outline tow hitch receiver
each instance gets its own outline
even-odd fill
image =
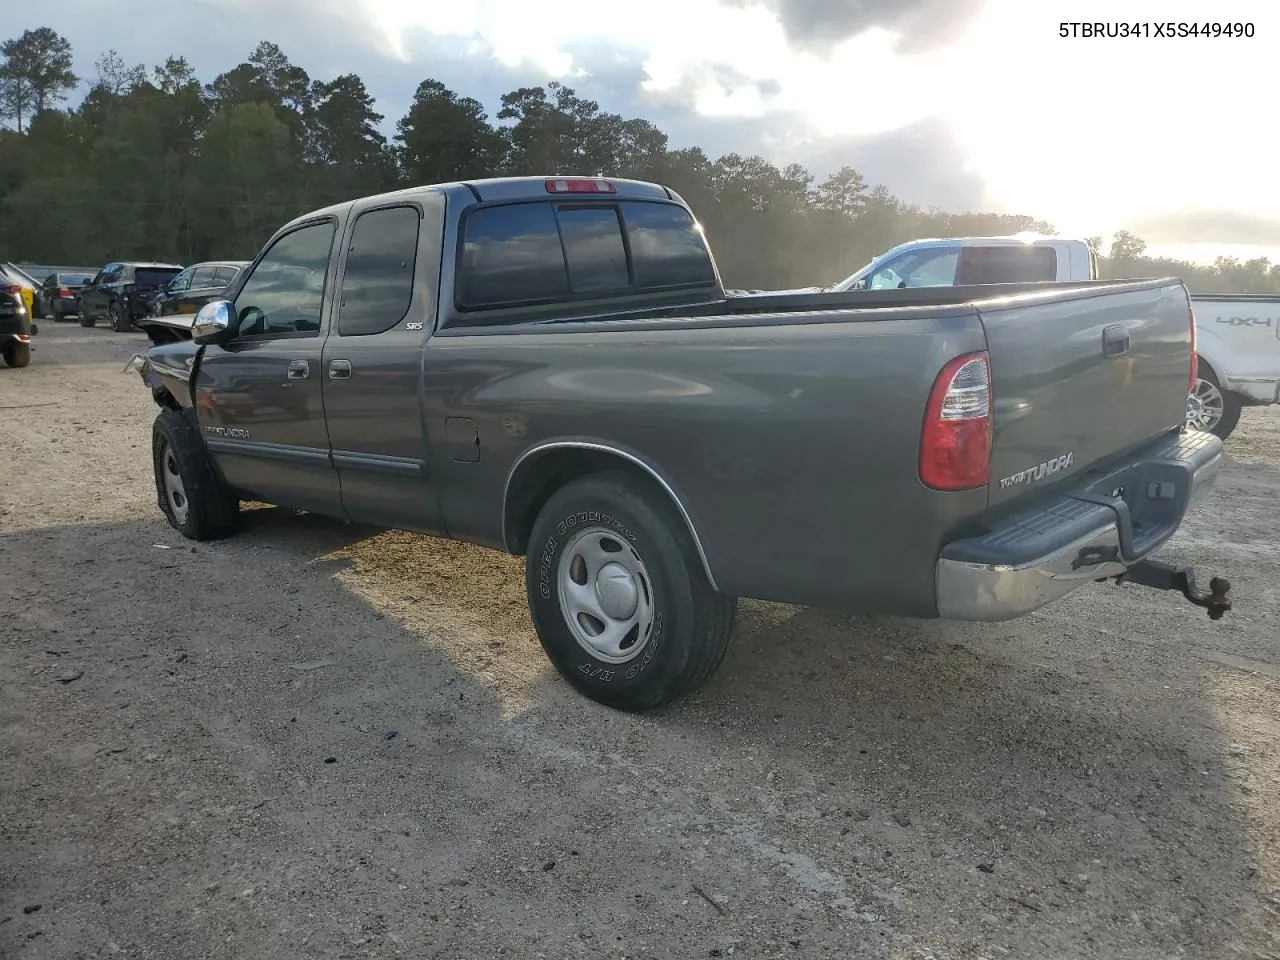
[[[1142,560],[1114,579],[1121,584],[1129,582],[1161,590],[1175,590],[1181,592],[1190,603],[1206,608],[1209,618],[1215,621],[1221,619],[1224,613],[1233,607],[1230,595],[1230,582],[1225,578],[1216,576],[1210,579],[1208,594],[1197,588],[1194,571],[1155,560]]]

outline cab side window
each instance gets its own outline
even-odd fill
[[[321,327],[324,288],[336,225],[331,221],[302,226],[279,238],[256,265],[236,298],[237,337],[314,335]]]
[[[868,279],[867,289],[884,289],[950,286],[955,284],[959,252],[956,248],[911,251],[878,268]]]
[[[338,330],[339,336],[365,336],[383,333],[400,323],[409,311],[413,293],[414,271],[418,245],[420,218],[417,208],[407,205],[363,212],[355,221],[341,284]]]

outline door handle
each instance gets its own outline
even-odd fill
[[[306,380],[309,376],[309,363],[305,360],[294,360],[289,363],[287,370],[287,377],[291,380]]]
[[[1122,325],[1112,325],[1103,330],[1103,341],[1104,357],[1110,358],[1122,355],[1128,352],[1130,345],[1130,338],[1127,329]]]
[[[351,364],[349,360],[341,359],[335,359],[330,361],[329,366],[329,378],[333,380],[345,380],[350,378],[351,374]]]

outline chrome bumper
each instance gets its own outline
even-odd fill
[[[1055,601],[1085,583],[1122,574],[1174,535],[1187,509],[1208,493],[1222,468],[1222,441],[1207,432],[1175,434],[1140,452],[1080,490],[1064,493],[1010,518],[982,536],[945,546],[936,568],[936,604],[940,618],[992,622],[1014,619]],[[1102,494],[1128,482],[1142,489],[1130,493],[1128,505]],[[1158,526],[1143,522],[1142,512],[1151,505],[1169,515]]]

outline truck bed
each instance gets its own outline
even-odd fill
[[[726,301],[437,331],[423,357],[428,427],[452,417],[476,422],[483,468],[442,456],[441,514],[451,536],[519,550],[519,533],[494,525],[493,504],[503,502],[515,467],[546,445],[574,443],[623,451],[661,475],[690,515],[717,589],[733,594],[825,607],[936,615],[935,562],[944,543],[978,531],[1000,512],[1069,483],[1078,474],[1178,428],[1184,416],[1190,354],[1187,294],[1179,280],[1012,285],[994,295],[992,287],[844,293],[752,298],[749,306]],[[918,480],[921,429],[931,385],[944,365],[959,354],[989,350],[996,404],[990,486],[956,493],[931,490]],[[1127,356],[1104,358],[1103,331],[1119,327],[1131,338]],[[428,442],[447,450],[451,440],[442,429]]]

